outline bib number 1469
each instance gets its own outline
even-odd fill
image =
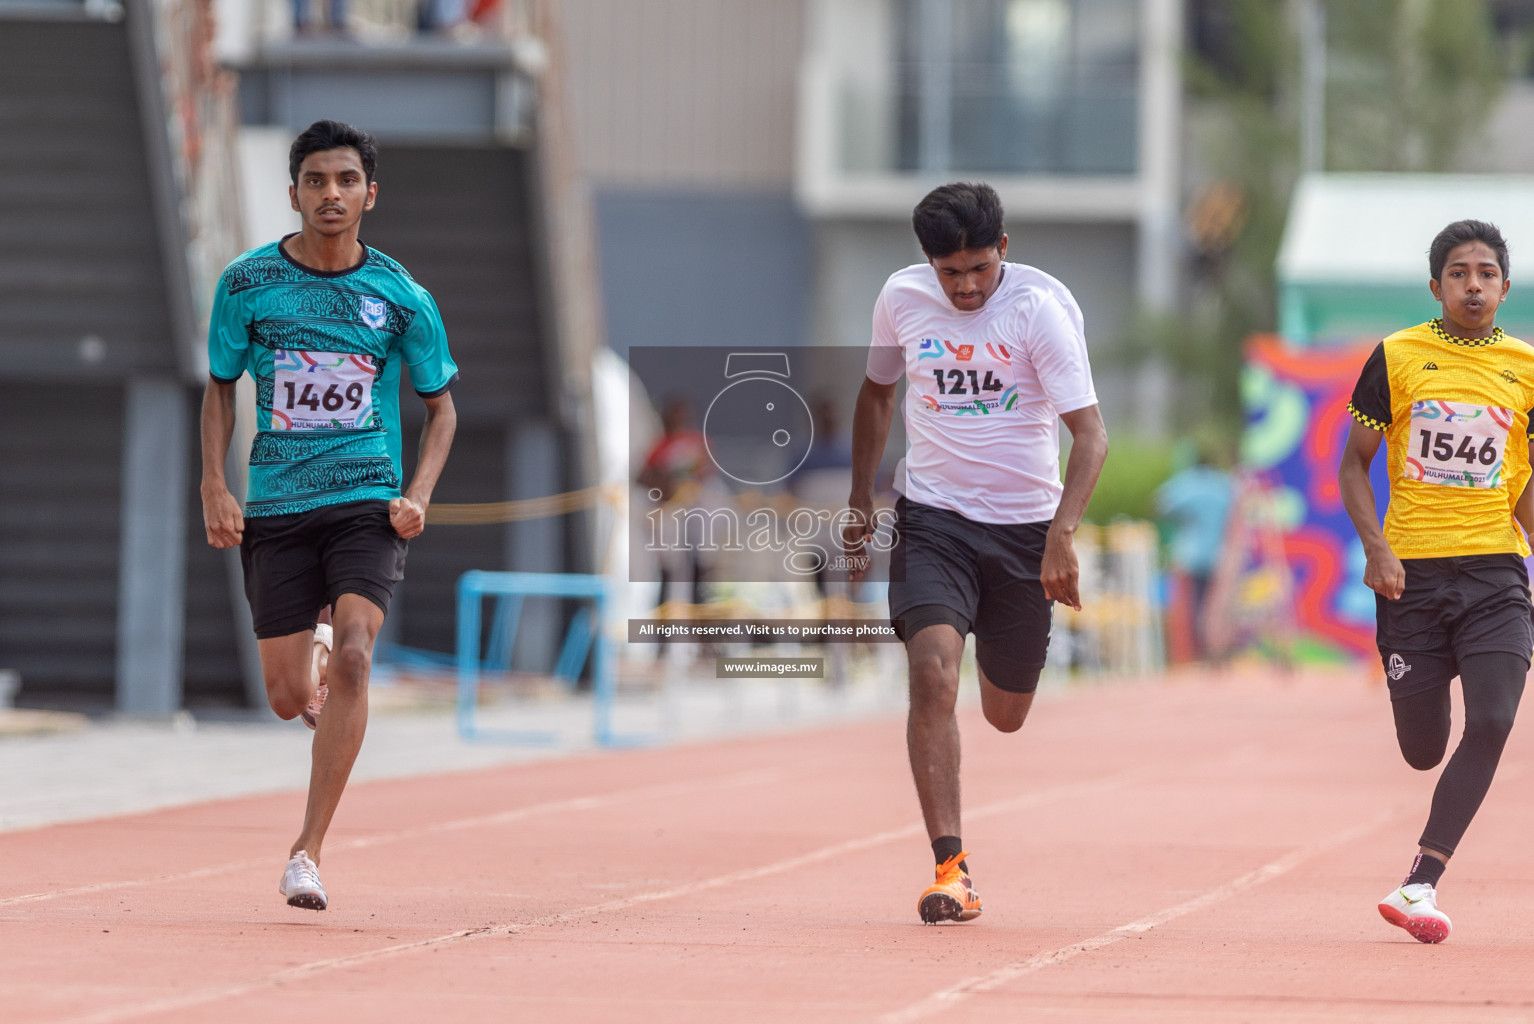
[[[271,430],[356,429],[371,426],[376,418],[371,393],[376,366],[371,355],[359,354],[279,350],[273,353],[275,372],[271,422]]]
[[[297,390],[299,384],[291,379],[283,382],[286,392],[285,409],[290,411],[302,408],[317,412],[321,409],[330,412],[336,412],[348,407],[352,411],[360,410],[366,390],[361,382],[354,381],[347,385],[344,393],[339,391],[340,385],[331,382],[321,395],[313,382],[303,382],[301,392]]]

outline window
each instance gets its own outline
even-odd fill
[[[902,171],[968,171],[1014,174],[1130,174],[1136,172],[1139,50],[1136,0],[893,0],[894,169]]]

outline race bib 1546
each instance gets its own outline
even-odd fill
[[[1508,408],[1431,400],[1413,402],[1403,478],[1437,484],[1481,488],[1495,488],[1501,483],[1507,437],[1514,420],[1514,412]]]
[[[279,349],[274,351],[275,379],[272,403],[271,430],[357,429],[374,425],[376,416],[371,392],[375,375],[375,363],[371,355]]]

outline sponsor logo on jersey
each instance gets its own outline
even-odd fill
[[[382,329],[387,320],[387,303],[382,299],[363,296],[360,301],[360,318],[365,325],[374,329]]]
[[[964,344],[955,346],[953,343],[945,340],[944,344],[955,357],[959,361],[971,361],[975,347],[971,344]]]
[[[1518,377],[1511,370],[1502,370],[1499,375],[1509,383],[1519,383]]]
[[[1423,366],[1423,370],[1438,370],[1437,363],[1429,361]]]
[[[1399,681],[1407,672],[1411,671],[1412,666],[1404,661],[1400,654],[1392,653],[1389,658],[1387,673],[1392,680]]]

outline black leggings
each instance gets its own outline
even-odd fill
[[[1451,856],[1488,791],[1516,713],[1530,663],[1518,654],[1492,652],[1467,655],[1459,661],[1465,708],[1465,729],[1460,743],[1444,769],[1435,789],[1428,820],[1419,845]],[[1406,761],[1417,770],[1427,770],[1439,765],[1447,748],[1451,725],[1450,686],[1446,683],[1427,691],[1392,702],[1398,742]]]

